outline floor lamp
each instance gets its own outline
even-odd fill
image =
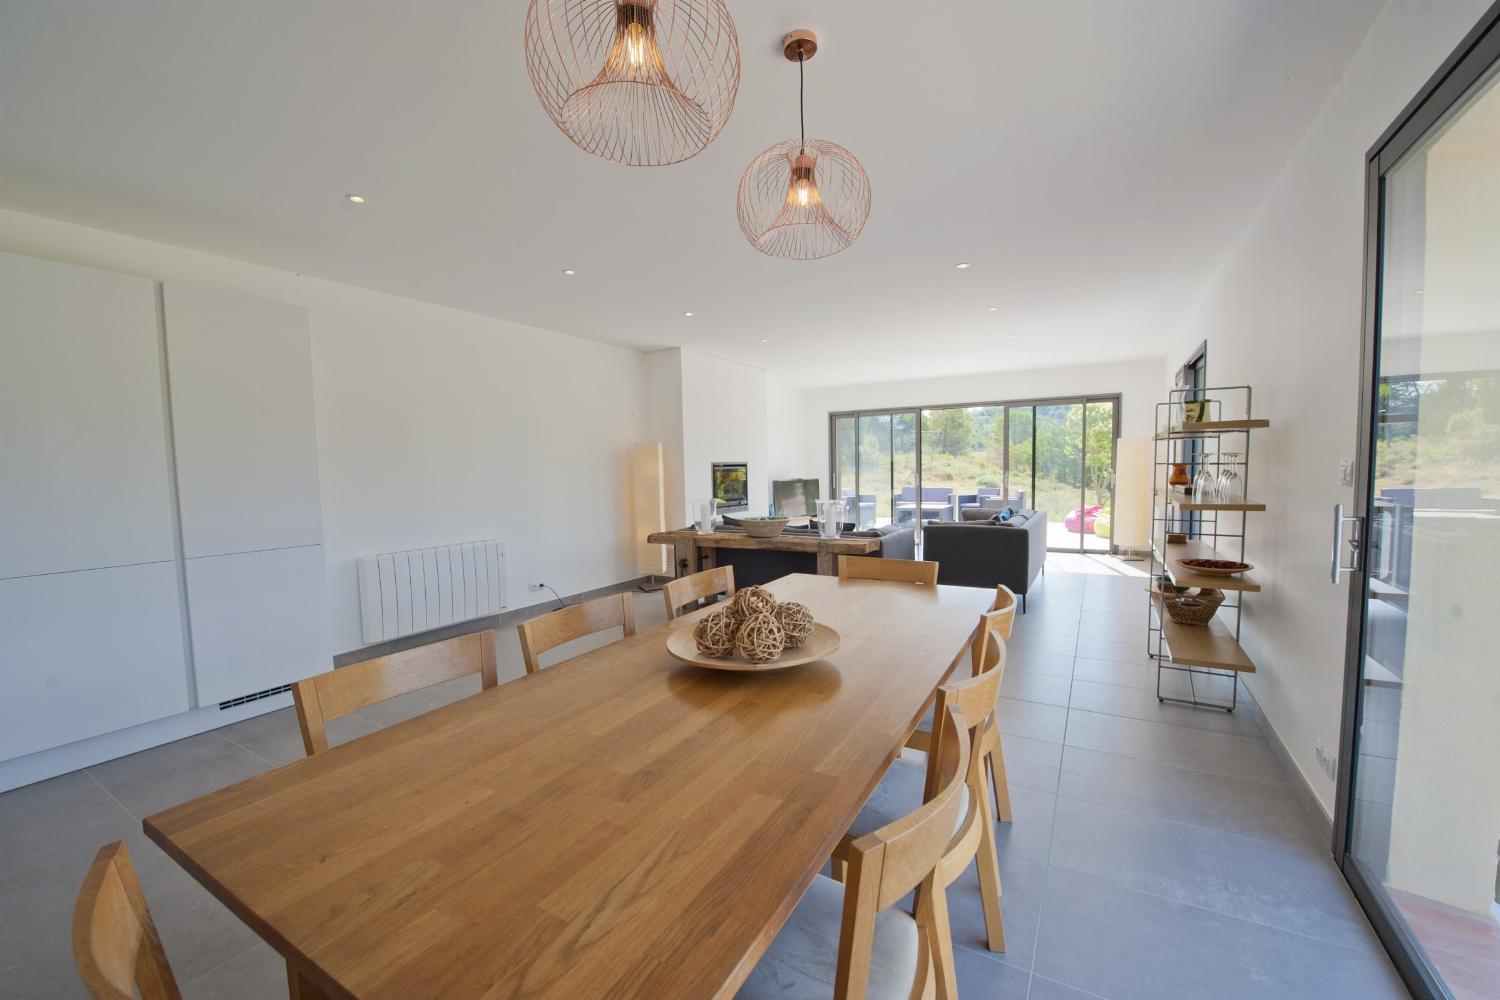
[[[646,591],[660,590],[655,578],[669,576],[669,554],[667,546],[651,543],[646,540],[651,533],[665,530],[665,488],[663,450],[660,442],[640,443],[633,447],[632,470],[634,509],[634,527],[637,571],[648,579],[640,588]]]

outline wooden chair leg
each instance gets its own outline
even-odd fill
[[[830,862],[831,868],[831,878],[840,883],[845,883],[847,878],[847,861],[839,857],[833,857]]]
[[[975,859],[979,877],[981,898],[986,931],[988,949],[993,952],[1004,952],[1006,948],[1001,901],[1001,886],[994,827],[987,814],[982,825],[981,840]]]
[[[991,787],[993,793],[997,818],[1002,822],[1012,822],[1012,809],[1000,736],[998,731],[994,731],[988,743],[986,756],[990,771]]]
[[[927,906],[930,917],[930,927],[933,938],[934,962],[936,969],[936,996],[942,1000],[957,1000],[958,994],[952,927],[948,907],[945,888],[933,882],[928,893]]]

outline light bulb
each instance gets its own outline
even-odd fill
[[[629,65],[633,68],[638,69],[646,62],[647,33],[644,26],[638,23],[631,23],[626,26],[624,41],[626,57]]]
[[[812,186],[809,180],[805,179],[796,180],[793,184],[793,192],[795,200],[800,207],[804,207],[808,206],[812,199]]]

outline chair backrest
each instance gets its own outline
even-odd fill
[[[940,501],[942,502],[951,501],[957,490],[953,487],[923,487],[922,493],[924,502]]]
[[[914,502],[916,498],[916,486],[902,486],[899,500],[907,502]]]
[[[940,719],[942,727],[958,735],[947,740],[933,759],[939,778],[938,790],[915,811],[852,842],[848,853],[844,910],[834,993],[837,998],[862,998],[866,995],[876,913],[897,903],[920,884],[916,916],[921,934],[932,936],[932,890],[942,858],[948,853],[962,805],[963,790],[970,767],[969,724],[950,707]],[[932,975],[930,947],[919,949],[928,965],[920,964],[912,996],[927,995],[921,988],[924,977]],[[929,939],[931,947],[942,943]]]
[[[972,673],[976,675],[1003,666],[1007,643],[1012,632],[1017,604],[1016,595],[1003,585],[998,585],[996,598],[991,610],[980,616],[979,629],[971,646]]]
[[[936,585],[939,566],[937,562],[863,556],[842,555],[839,559],[839,578],[846,579],[882,580],[931,585]]]
[[[518,629],[526,673],[536,673],[540,668],[539,658],[542,653],[575,639],[614,627],[622,627],[625,638],[635,634],[634,607],[629,592],[614,596],[601,598],[568,606],[519,624]]]
[[[180,1000],[181,995],[162,946],[125,844],[118,841],[102,846],[86,876],[75,905],[72,930],[74,956],[78,971],[90,993],[99,1000]]]
[[[999,496],[1001,493],[1001,488],[997,487],[985,487],[981,486],[977,488],[977,496],[981,497],[992,496]]]
[[[733,566],[722,566],[670,581],[663,588],[667,619],[672,620],[679,616],[685,606],[707,598],[730,597],[735,593]]]
[[[992,724],[1004,669],[991,669],[977,675],[939,687],[934,719],[945,720],[960,719],[967,729],[961,732],[942,730],[934,734],[934,758],[929,763],[925,794],[930,798],[945,780],[943,771],[933,763],[952,758],[957,752],[956,743],[975,748],[985,728]],[[982,754],[974,753],[970,757],[965,779],[970,788],[967,811],[963,816],[937,869],[937,878],[940,885],[949,885],[967,870],[977,851],[983,832],[981,825],[989,819],[984,760]]]
[[[495,630],[485,630],[355,663],[297,682],[292,689],[306,752],[309,756],[328,750],[326,723],[357,710],[427,686],[478,673],[484,690],[495,687],[497,680]]]

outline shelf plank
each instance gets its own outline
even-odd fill
[[[1158,619],[1173,663],[1250,673],[1255,673],[1256,667],[1227,628],[1216,617],[1207,627],[1183,625],[1172,622],[1166,615],[1158,598],[1153,598]]]
[[[1178,559],[1223,559],[1228,558],[1202,541],[1190,540],[1183,543],[1166,543],[1164,553],[1160,544],[1153,541],[1153,546],[1157,552],[1157,557],[1176,586],[1251,592],[1261,592],[1261,586],[1245,573],[1230,577],[1223,577],[1191,572],[1176,565]]]
[[[1199,503],[1192,500],[1191,493],[1178,489],[1173,489],[1170,494],[1170,499],[1180,510],[1189,511],[1224,511],[1257,512],[1267,510],[1266,503],[1248,500],[1236,503]]]
[[[1211,436],[1224,433],[1242,432],[1270,427],[1269,419],[1241,419],[1229,420],[1202,421],[1190,424],[1180,424],[1157,432],[1156,436],[1158,440],[1191,438]]]

